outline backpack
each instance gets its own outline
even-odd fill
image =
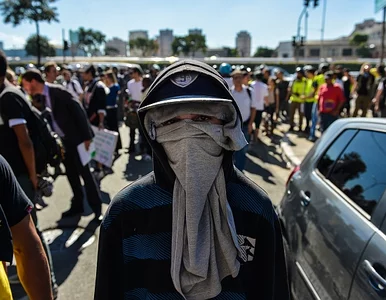
[[[36,108],[31,106],[21,91],[13,87],[6,86],[6,87],[0,95],[0,100],[7,93],[13,93],[19,98],[23,106],[23,110],[30,111],[30,119],[28,124],[29,133],[34,147],[36,171],[39,174],[46,170],[47,164],[49,164],[53,167],[58,166],[64,158],[64,148],[60,138],[56,133],[52,131],[47,121],[40,112]]]

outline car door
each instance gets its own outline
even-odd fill
[[[371,131],[358,131],[354,129],[348,129],[343,131],[322,156],[322,158],[309,165],[307,169],[300,173],[301,183],[297,185],[296,196],[302,207],[297,217],[297,223],[302,224],[299,228],[301,238],[295,248],[295,265],[298,275],[302,280],[312,298],[317,299],[348,299],[351,284],[360,258],[368,242],[377,229],[371,221],[372,211],[382,195],[378,192],[386,187],[386,186],[374,184],[370,179],[381,174],[386,178],[386,160],[380,162],[374,158],[379,157],[384,149],[376,148],[376,142],[382,142],[373,140]],[[295,286],[295,293],[299,299],[309,299],[303,297],[302,290]],[[369,200],[364,196],[371,193]]]
[[[377,206],[376,210],[378,211],[379,219],[383,221],[383,223],[379,230],[375,232],[364,252],[358,265],[356,274],[352,286],[349,299],[353,300],[372,299],[370,300],[386,299],[386,223],[385,219],[386,211],[386,192],[385,192],[381,203]]]

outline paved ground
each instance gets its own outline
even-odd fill
[[[45,235],[51,244],[52,252],[56,274],[59,286],[59,300],[88,300],[93,298],[97,253],[97,245],[99,230],[91,221],[93,217],[89,209],[80,219],[74,220],[60,221],[62,212],[69,208],[71,194],[69,185],[65,176],[61,176],[56,180],[54,194],[51,198],[47,199],[48,207],[38,213],[40,222],[40,227],[45,231]],[[283,195],[285,183],[290,171],[290,163],[283,158],[289,155],[283,155],[283,140],[290,145],[294,152],[301,151],[306,152],[313,144],[294,134],[284,136],[283,132],[288,128],[284,125],[278,127],[272,139],[263,136],[261,142],[250,146],[245,173],[268,193],[274,204],[278,203]],[[131,182],[148,173],[152,168],[151,163],[139,161],[140,157],[130,157],[124,153],[115,163],[113,168],[114,173],[104,178],[101,184],[104,205],[103,210],[107,210],[107,205],[116,193]],[[25,295],[20,285],[13,285],[14,299],[23,299]],[[128,128],[121,128],[124,146],[128,146]],[[13,267],[10,272],[15,272]]]

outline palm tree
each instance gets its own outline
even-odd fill
[[[41,22],[46,22],[50,23],[53,21],[58,22],[58,15],[56,7],[52,7],[49,5],[57,0],[5,0],[0,3],[0,10],[4,18],[4,23],[11,23],[15,26],[20,25],[24,21],[29,21],[35,24],[36,29],[37,57],[37,65],[40,65],[41,61],[40,29],[39,24]]]

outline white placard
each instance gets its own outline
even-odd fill
[[[84,166],[90,162],[95,156],[95,146],[93,142],[90,145],[88,150],[86,150],[85,145],[84,143],[79,144],[77,147],[79,157],[83,166]]]
[[[95,155],[94,160],[99,162],[108,167],[111,167],[113,162],[113,158],[116,146],[118,139],[118,132],[111,131],[104,129],[101,130],[94,126],[91,127],[95,135],[93,142],[95,146]]]

